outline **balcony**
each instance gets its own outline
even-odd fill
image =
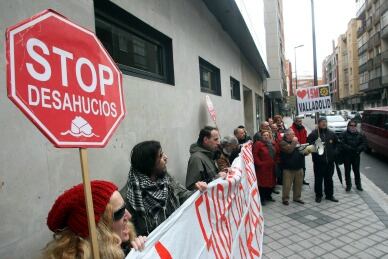
[[[358,19],[360,19],[362,15],[366,14],[365,13],[366,5],[365,7],[366,3],[363,3],[362,5],[357,12],[357,15],[356,15]]]
[[[357,38],[360,38],[362,35],[366,30],[366,26],[362,25],[357,31]]]
[[[388,75],[386,75],[382,77],[382,86],[384,87],[388,86]]]
[[[388,1],[383,1],[383,3],[380,7],[380,9],[381,15],[385,15],[384,14],[388,9]]]
[[[373,67],[376,68],[380,67],[381,65],[381,54],[378,54],[375,58],[374,56],[373,63]]]
[[[373,2],[372,4],[372,0],[366,0],[366,9],[369,10],[371,9]]]
[[[386,25],[381,31],[381,38],[386,39],[388,39],[388,25]]]
[[[370,71],[374,69],[373,66],[373,59],[369,59],[366,64],[367,70]]]
[[[364,53],[367,49],[368,48],[368,44],[366,43],[362,45],[358,50],[358,54],[359,56]]]
[[[388,50],[385,50],[385,51],[381,53],[381,58],[383,62],[388,62]]]
[[[361,84],[360,85],[360,91],[364,91],[368,90],[368,82]]]
[[[377,9],[376,10],[372,17],[372,21],[375,26],[379,21],[380,23],[380,16],[381,18],[380,10],[379,8]]]
[[[376,47],[380,45],[381,43],[381,41],[380,32],[378,32],[374,34],[373,39],[373,45]]]
[[[382,86],[382,79],[381,77],[377,77],[369,81],[369,83],[368,90],[372,90],[381,88]]]
[[[361,74],[366,71],[367,71],[367,63],[365,63],[359,66],[359,74]]]
[[[373,26],[372,25],[372,17],[370,16],[366,21],[366,27],[367,31],[370,31],[371,30]]]

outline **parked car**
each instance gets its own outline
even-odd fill
[[[375,151],[384,155],[388,157],[388,106],[384,106],[386,107],[372,108],[364,110],[362,117],[361,124],[361,129],[362,133],[366,136],[368,142],[368,146],[369,150],[373,149]]]
[[[354,119],[357,114],[357,112],[355,111],[350,111],[347,115],[348,119]]]
[[[311,117],[312,115],[312,113],[308,112],[306,113],[305,114],[306,117]]]
[[[346,131],[348,122],[340,115],[329,115],[327,116],[326,117],[327,121],[327,125],[328,129],[329,129],[337,134],[340,134]]]

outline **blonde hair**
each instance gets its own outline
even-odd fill
[[[83,238],[75,234],[68,229],[65,229],[53,235],[53,240],[48,243],[44,249],[43,254],[43,258],[52,259],[60,258],[67,259],[87,259],[92,258],[90,238]],[[104,213],[96,227],[97,237],[99,248],[99,253],[101,258],[120,259],[124,258],[124,253],[121,248],[121,240],[119,236],[112,231],[113,219],[113,210],[112,206],[109,202]]]

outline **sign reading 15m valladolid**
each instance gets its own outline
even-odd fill
[[[320,85],[322,86],[306,87],[297,89],[297,105],[299,114],[318,112],[324,112],[332,109],[332,104],[331,102],[329,86],[327,85]]]

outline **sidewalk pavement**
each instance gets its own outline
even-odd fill
[[[334,196],[339,199],[338,203],[328,201],[323,198],[321,203],[315,203],[313,166],[310,155],[306,159],[306,180],[311,186],[303,185],[302,198],[306,203],[302,205],[298,203],[292,202],[292,192],[290,195],[291,199],[289,207],[281,203],[281,187],[280,194],[273,194],[274,202],[267,202],[263,209],[265,224],[264,231],[263,258],[363,258],[388,258],[388,196],[362,174],[363,193],[353,188],[348,194],[339,181],[335,171],[333,178],[334,182]],[[289,118],[285,118],[285,122],[289,127],[291,123]],[[342,173],[344,179],[344,168],[340,165]]]

